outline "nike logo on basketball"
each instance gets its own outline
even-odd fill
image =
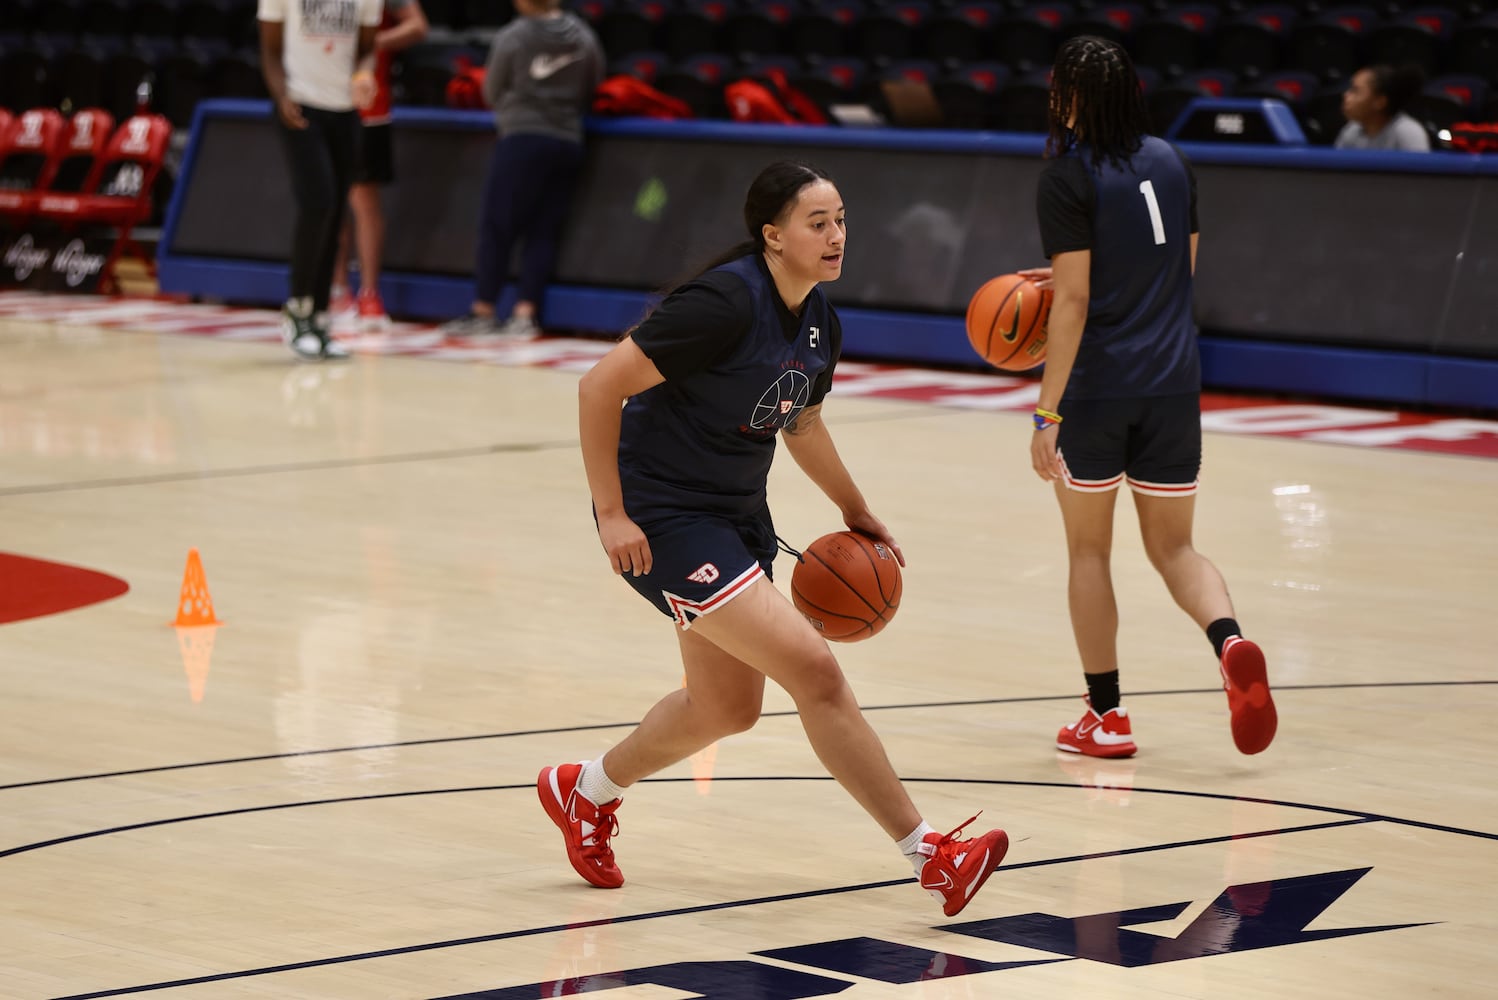
[[[581,60],[582,56],[581,51],[556,55],[538,55],[533,58],[530,64],[530,74],[533,80],[543,80],[549,78],[565,67]]]
[[[1023,291],[1016,293],[1016,300],[1014,312],[1014,319],[1010,329],[1006,332],[1001,332],[1000,337],[1006,342],[1012,343],[1016,341],[1019,321],[1023,310]]]

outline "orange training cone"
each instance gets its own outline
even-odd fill
[[[198,550],[194,547],[189,552],[179,600],[176,619],[173,624],[178,627],[186,627],[222,624],[215,616]]]

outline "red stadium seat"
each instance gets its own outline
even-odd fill
[[[11,120],[0,135],[0,215],[15,221],[31,216],[36,207],[38,195],[50,185],[63,153],[67,129],[61,114],[53,109],[38,108],[26,111]]]
[[[118,230],[101,272],[100,289],[107,292],[115,290],[114,267],[123,252],[132,251],[151,268],[152,262],[131,239],[132,229],[149,218],[153,209],[152,196],[156,180],[162,169],[172,131],[170,123],[163,115],[137,114],[127,120],[114,132],[97,163],[94,172],[81,193],[44,193],[39,198],[36,215],[72,227],[92,225],[113,227]]]
[[[85,108],[75,113],[69,121],[66,141],[59,156],[56,170],[48,187],[48,193],[89,191],[96,183],[106,149],[114,130],[114,117],[101,108]]]

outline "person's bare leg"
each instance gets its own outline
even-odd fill
[[[358,183],[350,188],[350,204],[355,225],[355,232],[360,270],[360,289],[378,289],[385,233],[385,225],[379,185],[371,183]]]
[[[1084,672],[1088,674],[1104,674],[1118,669],[1116,645],[1118,613],[1111,577],[1111,552],[1116,490],[1098,493],[1077,492],[1058,482],[1056,490],[1065,528],[1069,562],[1068,595],[1072,628]]]
[[[1193,530],[1195,497],[1155,497],[1135,493],[1134,497],[1141,533],[1148,558],[1161,576],[1175,602],[1203,629],[1218,619],[1235,617],[1225,580],[1212,562],[1193,548]]]
[[[1194,549],[1192,538],[1195,497],[1145,497],[1137,494],[1135,498],[1142,536],[1148,555],[1178,605],[1203,629],[1219,651],[1220,670],[1228,697],[1235,745],[1243,754],[1257,754],[1269,746],[1277,732],[1277,712],[1270,690],[1263,650],[1238,635],[1236,617],[1225,580],[1212,562]]]
[[[637,728],[602,756],[609,779],[623,788],[686,758],[721,738],[750,729],[760,717],[765,678],[763,674],[720,649],[694,630],[677,633],[686,675],[686,686],[663,697],[646,715]]]
[[[345,291],[349,288],[349,262],[350,248],[353,241],[353,228],[354,224],[353,213],[351,212],[345,215],[343,226],[340,233],[333,272],[333,284],[335,289],[341,289]]]
[[[890,763],[879,738],[863,716],[852,691],[827,644],[770,581],[762,578],[725,606],[695,621],[691,629],[735,658],[760,671],[783,687],[795,701],[802,724],[816,755],[830,773],[894,840],[899,841],[918,827],[923,820]]]

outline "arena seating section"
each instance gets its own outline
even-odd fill
[[[1162,132],[1193,96],[1277,96],[1292,107],[1312,143],[1329,143],[1342,123],[1338,102],[1349,75],[1361,65],[1379,62],[1420,64],[1429,82],[1410,110],[1434,132],[1456,121],[1498,121],[1498,15],[1485,0],[1421,0],[1356,4],[1302,0],[1263,3],[1252,0],[748,0],[578,0],[571,6],[596,27],[614,72],[636,76],[687,102],[698,118],[725,118],[724,84],[779,68],[793,86],[820,104],[865,103],[885,112],[881,80],[904,79],[929,83],[948,127],[1039,132],[1044,124],[1047,69],[1058,42],[1079,32],[1107,35],[1127,45],[1140,66],[1155,127]],[[258,62],[254,0],[6,0],[0,18],[0,101],[14,115],[35,107],[100,109],[121,122],[136,113],[139,84],[150,83],[150,108],[184,131],[197,101],[205,97],[264,97]],[[434,29],[430,39],[398,60],[398,102],[442,107],[457,55],[482,61],[492,30],[513,16],[508,0],[423,0]]]

